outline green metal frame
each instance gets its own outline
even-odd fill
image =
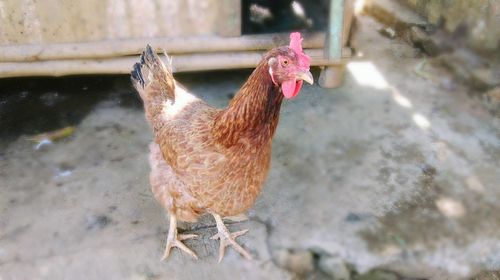
[[[331,0],[330,3],[329,24],[326,38],[328,43],[327,48],[327,52],[326,56],[331,60],[340,60],[342,56],[342,38],[344,22],[344,0]]]

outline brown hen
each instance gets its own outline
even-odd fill
[[[223,258],[225,247],[230,245],[246,258],[251,260],[251,255],[236,242],[235,238],[247,232],[247,230],[230,233],[223,222],[222,217],[238,215],[248,210],[254,203],[267,176],[270,164],[272,139],[278,123],[280,107],[284,96],[291,99],[297,95],[304,80],[312,85],[313,79],[309,70],[310,58],[302,52],[300,33],[292,33],[290,46],[275,48],[267,53],[252,74],[225,109],[214,108],[190,93],[174,80],[170,60],[165,66],[149,45],[141,56],[141,62],[135,64],[132,73],[132,81],[144,103],[146,116],[154,130],[154,142],[150,144],[150,155],[149,160],[151,167],[150,181],[155,198],[168,211],[170,218],[170,225],[165,252],[163,258],[169,257],[171,247],[178,247],[195,258],[196,254],[181,242],[186,239],[197,236],[177,234],[177,220],[195,222],[200,215],[207,213],[212,214],[216,221],[218,232],[212,239],[220,239],[219,261]]]

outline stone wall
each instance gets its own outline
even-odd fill
[[[220,18],[228,20],[224,13],[223,5],[219,6],[220,2],[215,0],[168,0],[143,0],[139,1],[127,0],[87,0],[83,1],[65,0],[48,0],[44,1],[20,0],[0,0],[0,45],[9,44],[35,44],[96,41],[130,38],[210,35],[218,32]],[[239,26],[239,22],[231,22],[231,26]]]
[[[457,35],[463,35],[468,46],[474,49],[484,51],[494,51],[499,49],[500,43],[500,1],[496,0],[405,0],[406,4],[423,16],[430,22],[434,24],[442,24],[445,29],[450,32],[457,32]]]

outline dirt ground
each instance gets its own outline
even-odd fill
[[[97,79],[109,87],[94,90],[95,84],[80,86],[71,80],[59,91],[47,89],[38,93],[20,90],[11,93],[0,102],[0,110],[5,110],[16,100],[17,110],[0,119],[2,134],[0,156],[0,279],[397,279],[401,278],[458,279],[469,277],[481,271],[500,270],[500,122],[487,111],[479,99],[471,95],[444,70],[425,62],[427,58],[403,42],[386,38],[377,33],[378,23],[363,17],[352,40],[357,53],[348,65],[343,86],[337,89],[324,89],[317,86],[305,86],[297,99],[285,102],[273,148],[272,168],[262,194],[248,215],[249,221],[231,224],[230,229],[251,229],[240,241],[256,259],[248,262],[230,248],[221,264],[217,263],[218,241],[208,239],[216,232],[214,221],[209,216],[196,224],[182,226],[187,231],[201,236],[185,243],[201,257],[196,261],[176,249],[167,261],[160,262],[166,240],[167,222],[165,213],[153,199],[148,182],[147,146],[151,139],[151,131],[144,118],[143,111],[128,82],[128,77],[107,77]],[[195,73],[178,77],[188,88],[216,106],[223,106],[249,75],[248,71]],[[76,125],[74,134],[66,139],[36,149],[25,137],[42,129],[32,127],[41,122],[46,129],[71,124]],[[37,106],[58,107],[63,113],[27,117]],[[383,269],[371,274],[361,275],[373,269]],[[20,81],[17,89],[31,84]]]

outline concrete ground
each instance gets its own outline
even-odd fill
[[[433,66],[416,50],[397,40],[390,40],[377,33],[378,23],[363,17],[352,40],[358,54],[348,65],[343,86],[337,89],[323,89],[317,86],[305,86],[297,99],[284,103],[274,146],[271,172],[259,200],[248,214],[249,221],[229,225],[232,230],[250,228],[249,233],[238,240],[255,256],[255,261],[247,261],[230,249],[221,263],[217,264],[218,242],[208,238],[216,232],[214,221],[208,217],[196,224],[182,226],[187,232],[199,234],[200,238],[185,242],[201,257],[196,261],[176,249],[167,261],[159,261],[166,241],[167,222],[165,213],[153,199],[148,182],[147,146],[151,139],[151,132],[126,77],[108,77],[116,83],[97,97],[91,94],[72,94],[71,83],[62,91],[34,94],[21,90],[3,98],[0,109],[6,110],[13,98],[42,100],[41,106],[56,106],[63,99],[87,109],[74,110],[76,129],[72,136],[36,150],[24,135],[13,137],[4,134],[0,147],[0,279],[393,279],[457,279],[471,276],[481,271],[500,270],[500,124],[465,87],[455,82],[445,70]],[[249,71],[183,74],[178,77],[188,88],[216,106],[224,106],[246,78]],[[33,102],[22,101],[16,112],[10,112],[20,120],[0,123],[1,129],[29,135],[25,128],[41,120],[22,118],[33,109]],[[69,117],[71,113],[46,116],[56,122]]]

